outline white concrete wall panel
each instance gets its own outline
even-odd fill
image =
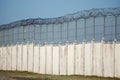
[[[34,59],[34,72],[38,73],[39,71],[39,65],[38,67],[39,63],[39,45],[35,45],[34,48],[34,57],[33,55]]]
[[[0,70],[4,69],[2,68],[3,66],[3,47],[0,47]]]
[[[17,46],[11,46],[12,48],[12,70],[16,70],[16,65],[17,61],[16,63],[17,60],[17,56],[16,58],[17,54]]]
[[[4,65],[4,53],[3,55],[4,51],[2,46],[2,50],[1,59],[1,70],[5,70],[3,69]]]
[[[92,75],[92,44],[88,43],[89,44],[85,44],[85,75]]]
[[[5,47],[3,47],[3,70],[7,70],[7,50],[6,52],[7,48]]]
[[[33,48],[33,44],[29,44],[31,45],[28,45],[28,71],[32,72],[34,67],[33,58],[34,54],[33,56],[33,50],[34,52]]]
[[[6,55],[6,68],[7,70],[11,70],[11,47],[7,46],[9,47],[6,47],[7,54]]]
[[[46,55],[45,50],[45,46],[41,46],[40,49],[40,72],[41,74],[45,74],[45,70],[46,72],[45,67],[45,53]]]
[[[94,49],[93,62],[93,75],[102,76],[102,71],[103,67],[102,60],[102,44],[101,43],[97,43],[95,44],[94,45]]]
[[[115,77],[119,77],[120,79],[120,44],[115,44]]]
[[[68,52],[67,48],[68,50],[67,46],[61,46],[60,49],[60,75],[67,75],[67,57]]]
[[[46,74],[52,74],[52,46],[47,46],[46,61]]]
[[[22,45],[18,45],[18,49],[17,53],[18,51],[17,55],[18,53],[17,64],[17,70],[22,70]]]
[[[0,70],[17,70],[34,72],[43,74],[68,75],[92,75],[108,77],[119,77],[120,79],[120,59],[119,61],[120,55],[120,44],[116,43],[111,44],[105,43],[86,43],[84,44],[78,44],[62,45],[54,46],[48,45],[42,46],[30,44],[28,45],[18,45],[10,46],[0,47]]]
[[[74,73],[74,45],[69,45],[68,48],[68,75],[73,75]]]
[[[1,61],[0,67],[1,65],[1,70],[3,70],[3,47],[1,47],[1,60],[0,63]]]
[[[9,56],[8,55],[8,47],[7,45],[5,50],[6,62],[6,69],[4,70],[8,70],[9,61],[8,60]]]
[[[104,62],[103,60],[104,64],[104,76],[107,77],[113,77],[114,69],[114,62],[113,64],[114,60],[114,48],[112,44],[104,44],[103,49]]]
[[[27,57],[28,59],[27,52],[27,45],[23,45],[23,57],[22,55],[23,59],[22,64],[22,69],[23,71],[27,71],[27,66],[28,68],[27,64],[28,66],[27,59],[28,61]]]
[[[13,47],[9,46],[9,50],[10,56],[9,55],[10,59],[10,65],[9,66],[11,71],[12,67],[12,48]]]
[[[57,46],[53,46],[53,74],[58,75],[59,73],[59,47]]]
[[[83,45],[81,44],[77,45],[76,45],[75,58],[75,74],[78,75],[83,75],[83,53],[84,55],[83,50]]]

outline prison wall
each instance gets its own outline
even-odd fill
[[[62,44],[55,45],[51,44],[52,45],[47,45],[47,44],[43,46],[41,45],[35,45],[34,43],[28,44],[19,44],[12,46],[12,45],[10,46],[0,47],[0,70],[4,70],[23,71],[33,72],[43,74],[63,75],[82,75],[91,76],[96,75],[94,76],[112,77],[116,77],[120,78],[120,44],[118,43],[112,42],[114,43],[109,43],[99,42],[101,43],[93,42],[93,41],[90,43],[86,43],[84,42],[80,44],[77,43],[69,44],[60,45]]]

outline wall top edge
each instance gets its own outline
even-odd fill
[[[29,19],[16,21],[11,23],[7,24],[0,25],[0,30],[2,30],[16,27],[21,26],[32,25],[36,25],[36,24],[40,25],[45,24],[59,24],[65,22],[73,21],[74,20],[83,19],[91,17],[95,17],[106,16],[119,16],[120,14],[120,7],[115,7],[117,8],[95,8],[88,10],[79,11],[75,13],[66,15],[64,16],[53,18],[33,18],[35,19],[31,18]]]

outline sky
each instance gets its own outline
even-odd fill
[[[0,0],[0,25],[6,24],[9,23],[20,20],[24,19],[35,18],[51,18],[63,16],[67,14],[69,14],[84,10],[88,10],[94,8],[109,8],[120,7],[120,0]]]

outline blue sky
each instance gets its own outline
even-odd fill
[[[24,19],[33,18],[48,18],[57,17],[72,13],[83,10],[86,10],[94,8],[103,8],[120,7],[120,0],[0,0],[0,25],[9,23],[15,21]]]

